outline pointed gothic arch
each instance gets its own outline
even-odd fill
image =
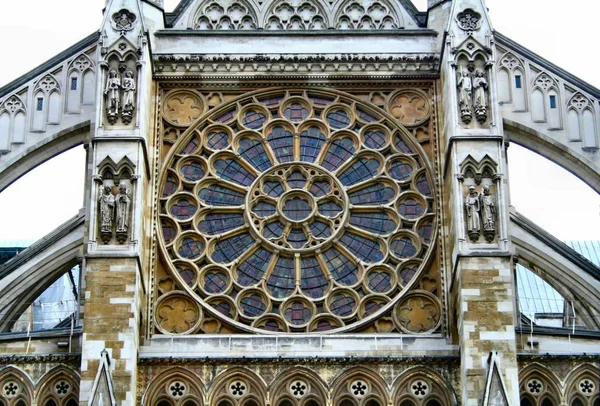
[[[411,404],[417,406],[432,406],[435,404],[447,406],[457,405],[457,397],[451,385],[436,371],[430,368],[415,366],[404,371],[396,378],[392,384],[392,401],[394,405],[406,405]]]
[[[347,369],[343,371],[332,381],[330,386],[331,396],[334,402],[334,406],[386,406],[390,401],[389,391],[387,385],[380,375],[368,367],[356,366]]]
[[[560,380],[553,371],[538,363],[532,363],[519,372],[520,392],[521,399],[526,399],[530,402],[532,406],[557,406],[563,403],[562,388]]]
[[[34,397],[34,385],[29,375],[19,368],[12,365],[10,365],[0,370],[0,398],[6,402],[6,406],[28,406],[32,404]]]
[[[272,405],[277,406],[289,405],[296,406],[324,405],[327,401],[328,395],[327,383],[317,374],[313,371],[305,367],[292,367],[276,376],[269,388],[269,392],[271,397]]]
[[[142,397],[142,404],[148,406],[161,406],[165,405],[176,406],[202,406],[204,401],[205,391],[204,385],[202,379],[192,372],[184,368],[174,367],[165,370],[152,379],[146,388],[146,390]]]
[[[262,378],[252,371],[243,367],[233,367],[224,371],[217,376],[210,385],[208,389],[208,404],[215,406],[265,406],[266,399],[268,399],[267,385]]]
[[[600,368],[591,364],[584,364],[576,366],[565,378],[565,391],[564,398],[568,405],[573,406],[591,406],[598,401],[600,394]],[[581,403],[577,404],[577,399]]]
[[[260,12],[255,7],[253,2],[246,0],[227,0],[222,2],[215,0],[204,0],[198,4],[195,11],[190,14],[190,18],[188,22],[188,27],[195,30],[229,30],[233,29],[246,30],[260,28]]]
[[[81,378],[77,372],[65,365],[59,365],[46,372],[38,381],[35,392],[35,397],[39,406],[77,406],[79,402],[79,383]]]

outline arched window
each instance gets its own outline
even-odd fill
[[[521,400],[520,405],[523,406],[534,406],[534,404],[531,400],[530,398],[526,397],[522,397]]]

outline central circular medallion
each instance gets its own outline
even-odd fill
[[[256,236],[274,247],[288,249],[297,252],[304,252],[321,247],[339,233],[345,220],[348,204],[344,188],[332,174],[316,165],[308,163],[287,163],[275,166],[258,177],[251,187],[251,191],[247,196],[246,214]]]

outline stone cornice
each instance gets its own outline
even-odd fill
[[[359,54],[316,54],[312,55],[300,54],[258,54],[254,55],[192,54],[155,54],[153,60],[156,76],[170,76],[174,74],[185,76],[203,75],[216,75],[237,76],[246,74],[297,75],[305,75],[312,76],[321,74],[330,75],[351,75],[361,76],[368,75],[376,77],[380,75],[407,76],[439,75],[440,63],[440,58],[438,54],[430,53],[422,54],[387,54],[381,55]]]
[[[188,365],[192,364],[203,365],[234,365],[238,364],[249,365],[269,365],[273,364],[282,365],[384,365],[460,365],[460,356],[458,355],[425,357],[394,357],[390,356],[378,357],[349,356],[343,357],[269,357],[247,357],[213,358],[207,357],[203,358],[191,357],[138,357],[138,365]]]
[[[22,355],[0,356],[0,365],[21,364],[32,364],[55,363],[70,364],[79,366],[81,362],[81,354],[47,354],[43,355]]]

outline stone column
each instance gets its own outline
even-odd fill
[[[508,236],[508,203],[503,130],[496,99],[493,32],[482,0],[453,1],[446,26],[447,32],[441,76],[442,92],[444,96],[441,132],[446,144],[444,183],[445,212],[449,214],[445,226],[452,282],[449,294],[454,314],[455,335],[461,348],[461,398],[463,405],[475,406],[483,404],[488,373],[490,352],[498,352],[498,370],[506,386],[505,404],[516,406],[519,402],[518,377],[515,334],[515,295],[510,244]]]
[[[143,7],[149,7],[136,0],[108,1],[101,33],[98,57],[96,129],[89,148],[88,171],[92,179],[88,193],[87,249],[84,266],[84,275],[82,323],[83,323],[80,405],[97,405],[97,400],[91,392],[102,358],[102,351],[106,350],[109,355],[115,395],[118,405],[134,405],[136,401],[137,356],[146,300],[151,238],[142,238],[151,234],[149,216],[152,192],[151,167],[154,157],[148,152],[153,143],[152,111],[152,76],[149,50],[146,41],[148,35]],[[153,7],[153,27],[161,28],[162,18],[155,18],[156,11]]]

